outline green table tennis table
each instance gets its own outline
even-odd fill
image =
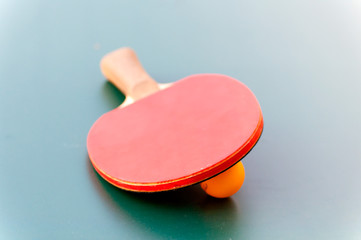
[[[361,239],[361,16],[361,3],[355,0],[303,1],[230,1],[198,0],[109,1],[83,1],[2,0],[0,4],[0,239],[204,239]],[[131,193],[116,188],[106,182],[94,171],[87,154],[86,139],[89,128],[98,117],[116,107],[124,100],[124,96],[101,75],[98,62],[105,53],[123,46],[134,47],[147,72],[160,83],[173,82],[186,76],[198,73],[217,73],[229,75],[245,83],[258,97],[264,116],[264,131],[257,145],[243,160],[246,172],[245,184],[238,193],[227,199],[215,199],[206,195],[198,185],[176,191],[152,194]]]

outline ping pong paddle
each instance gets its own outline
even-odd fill
[[[92,126],[87,137],[87,147],[90,160],[96,171],[108,182],[122,189],[139,192],[156,192],[176,189],[202,182],[216,176],[220,176],[236,168],[237,164],[253,147],[260,137],[263,127],[263,119],[261,109],[255,96],[243,83],[228,76],[217,74],[201,74],[189,76],[167,86],[158,84],[145,72],[132,49],[128,48],[122,48],[105,55],[101,61],[101,69],[106,78],[122,91],[126,96],[124,103],[117,108],[101,116]]]

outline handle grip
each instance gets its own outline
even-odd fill
[[[159,87],[155,80],[150,77],[144,69],[138,59],[134,51],[130,48],[124,47],[109,53],[103,57],[100,63],[100,67],[102,72],[105,77],[128,97],[132,98],[133,100],[137,100],[147,96],[159,90]]]

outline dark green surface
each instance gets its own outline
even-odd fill
[[[192,1],[80,1],[37,1],[3,0],[0,6],[0,239],[291,239],[361,239],[361,93],[361,4],[357,1]],[[151,75],[160,82],[172,82],[190,74],[207,72],[227,74],[242,81],[250,87],[258,98],[264,112],[265,126],[261,140],[244,161],[247,175],[243,189],[231,198],[219,201],[206,196],[197,186],[175,192],[150,195],[129,193],[116,189],[99,178],[90,165],[86,149],[86,135],[92,124],[99,116],[120,104],[124,97],[111,85],[105,82],[98,68],[99,59],[109,51],[125,45],[132,46]]]

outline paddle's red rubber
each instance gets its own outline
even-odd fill
[[[230,167],[237,162],[249,152],[260,137],[263,127],[263,120],[261,110],[257,100],[251,91],[242,83],[227,76],[215,74],[201,74],[187,77],[175,83],[170,87],[151,95],[123,108],[117,108],[101,116],[94,124],[88,134],[87,145],[89,156],[94,167],[101,176],[113,185],[124,189],[133,191],[152,192],[170,190],[194,184],[216,175]]]

